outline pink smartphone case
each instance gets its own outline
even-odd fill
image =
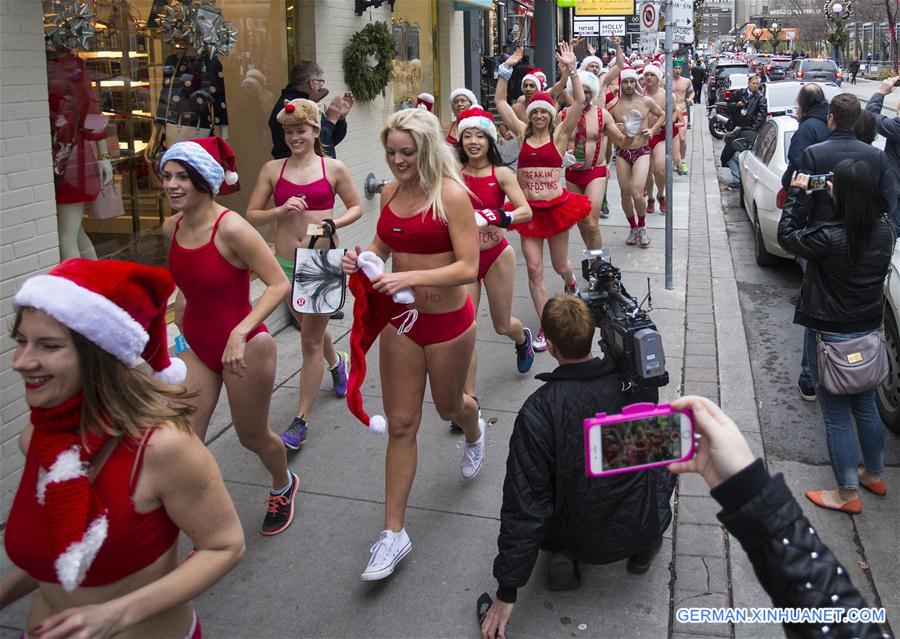
[[[583,423],[585,451],[585,471],[588,476],[598,477],[637,471],[658,467],[665,467],[673,461],[658,462],[632,467],[595,472],[590,468],[590,451],[589,430],[595,426],[663,416],[675,413],[683,413],[689,417],[691,432],[691,445],[686,455],[675,461],[687,461],[693,458],[694,452],[693,438],[694,430],[694,420],[692,411],[688,409],[676,411],[668,404],[638,403],[624,407],[621,414],[611,415],[604,413],[598,413],[592,418],[585,419]]]

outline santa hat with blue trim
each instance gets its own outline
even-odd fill
[[[457,120],[457,130],[459,139],[462,139],[462,135],[465,130],[471,128],[475,128],[481,131],[491,138],[496,144],[497,138],[497,129],[494,123],[492,115],[479,106],[475,106],[460,113]]]
[[[240,191],[236,166],[236,157],[234,152],[225,140],[217,136],[211,136],[173,144],[163,155],[158,166],[161,170],[168,161],[174,160],[188,164],[198,172],[209,185],[214,195],[225,195]],[[283,111],[292,106],[291,113],[296,107],[291,103],[287,103]]]

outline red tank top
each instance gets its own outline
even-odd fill
[[[127,437],[117,443],[93,481],[93,487],[106,505],[109,524],[108,536],[86,574],[82,587],[101,586],[116,582],[150,565],[175,543],[180,532],[162,506],[146,513],[136,513],[132,498],[141,470],[144,450],[155,430],[149,428],[142,443]],[[59,583],[55,569],[45,512],[36,499],[39,464],[35,455],[29,455],[26,459],[22,477],[9,516],[5,533],[5,549],[11,561],[39,582]]]
[[[492,164],[490,176],[479,177],[470,175],[463,173],[464,182],[471,192],[470,199],[474,208],[477,210],[487,208],[493,210],[499,209],[503,206],[505,199],[505,194],[500,185],[495,175],[494,167]]]
[[[417,254],[432,254],[452,252],[453,248],[447,223],[435,218],[431,209],[416,214],[410,217],[399,217],[393,213],[388,203],[383,208],[377,223],[377,236],[395,252]]]
[[[458,140],[450,134],[448,133],[446,137],[446,141],[448,145],[453,146],[457,144]]]
[[[283,175],[288,159],[284,160],[279,177],[274,189],[273,200],[276,206],[282,206],[290,197],[304,195],[308,209],[314,211],[329,210],[334,207],[335,197],[331,184],[327,180],[325,169],[325,158],[321,157],[322,178],[306,184],[297,184],[285,179]]]
[[[214,243],[217,230],[222,218],[232,211],[226,210],[216,220],[208,244],[195,248],[184,248],[178,243],[177,235],[181,220],[177,222],[168,257],[168,267],[176,284],[185,296],[186,303],[183,322],[183,333],[190,347],[207,367],[216,372],[223,371],[221,358],[231,332],[252,310],[250,299],[250,271],[233,266],[220,254]],[[264,324],[259,324],[247,337],[248,341],[257,334],[267,330]]]
[[[563,160],[552,140],[537,148],[533,147],[526,141],[523,142],[518,159],[518,168],[561,168]]]

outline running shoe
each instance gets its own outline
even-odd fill
[[[343,397],[347,395],[348,379],[348,373],[350,366],[349,357],[346,352],[338,351],[336,352],[338,360],[334,366],[328,369],[331,374],[334,392],[337,397]]]
[[[639,244],[641,248],[646,248],[650,245],[651,241],[648,233],[646,227],[640,227],[638,230],[638,234]]]
[[[523,343],[515,345],[517,365],[518,372],[523,374],[528,372],[532,366],[535,358],[535,353],[532,342],[532,331],[527,327],[523,329],[525,338]]]
[[[466,479],[473,479],[478,473],[483,466],[485,454],[485,422],[479,418],[480,435],[476,442],[471,444],[467,442],[463,444],[463,453],[461,463],[461,470],[462,476]]]
[[[679,172],[682,175],[687,175],[688,173],[688,168],[685,160],[680,161]]]
[[[658,196],[659,204],[659,210],[660,214],[667,214],[667,201],[663,195]]]
[[[638,240],[638,228],[632,228],[630,231],[628,236],[626,240],[626,245],[635,245]]]
[[[564,293],[570,295],[577,296],[579,293],[579,289],[577,279],[573,279],[572,281],[565,284],[564,287]]]
[[[290,526],[294,517],[294,507],[295,497],[299,487],[299,478],[295,473],[289,472],[291,479],[291,485],[283,494],[270,494],[266,501],[267,505],[267,511],[262,528],[262,534],[266,536],[272,536],[280,533]]]
[[[646,213],[650,214],[654,213],[655,207],[655,200],[652,198],[648,198],[647,203],[646,209]]]
[[[304,444],[308,433],[309,423],[303,418],[299,417],[295,417],[287,429],[281,434],[281,438],[286,448],[296,451]]]
[[[374,581],[383,579],[392,574],[396,566],[411,551],[411,542],[404,528],[397,532],[386,530],[381,532],[378,539],[370,549],[371,555],[367,566],[360,578],[365,581]]]
[[[606,196],[605,196],[601,207],[600,218],[608,218],[610,214],[609,205]]]
[[[547,344],[542,327],[535,338],[533,338],[532,345],[534,352],[545,352],[547,349]]]
[[[450,428],[452,432],[460,433],[464,432],[461,426],[451,419],[448,423]],[[481,416],[480,403],[477,396],[471,395],[471,397],[475,400],[478,410],[478,417],[480,420]]]

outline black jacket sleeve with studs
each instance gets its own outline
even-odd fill
[[[736,537],[746,552],[761,584],[772,599],[773,606],[780,608],[864,608],[868,605],[832,552],[818,536],[788,488],[781,474],[771,477],[759,459],[712,490],[712,496],[724,507],[717,517],[730,533]],[[784,624],[786,636],[793,638],[832,637],[857,637],[863,639],[890,637],[879,625],[870,623],[844,623],[825,626],[821,624]]]

